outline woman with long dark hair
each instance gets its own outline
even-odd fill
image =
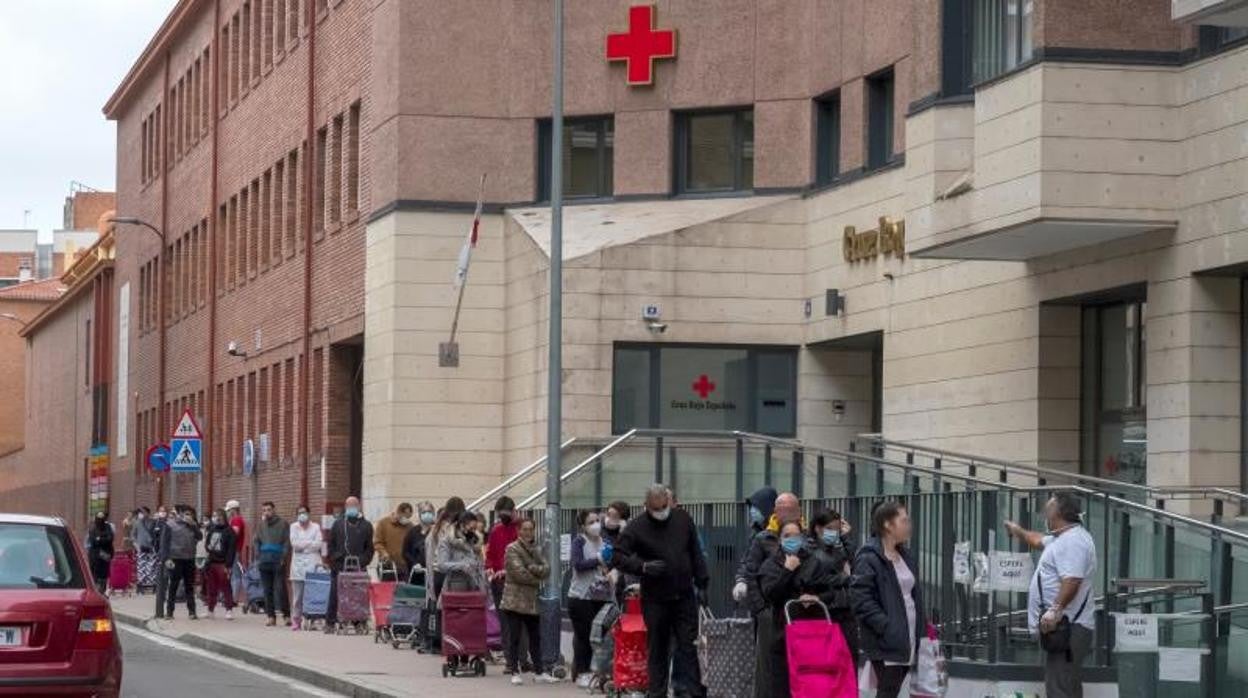
[[[426,542],[426,551],[427,559],[426,570],[434,570],[432,595],[435,599],[440,593],[446,577],[445,573],[439,571],[439,545],[445,537],[452,534],[459,517],[466,511],[466,505],[461,497],[450,497],[437,515]]]
[[[114,554],[114,539],[115,535],[106,512],[97,512],[88,534],[87,547],[91,573],[96,586],[100,593],[106,593],[111,561]]]
[[[911,522],[906,507],[896,500],[888,500],[877,505],[872,514],[872,537],[857,553],[853,569],[854,577],[851,586],[854,609],[859,624],[862,649],[878,680],[877,698],[895,698],[916,660],[918,646],[925,624],[917,563],[906,547],[911,537]]]

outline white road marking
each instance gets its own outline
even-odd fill
[[[221,656],[199,648],[191,646],[169,637],[117,622],[115,627],[166,648],[188,654],[198,658],[210,660],[237,670],[243,671],[286,686],[293,690],[320,698],[340,698],[340,694],[327,691],[291,678],[262,669],[241,661]]]

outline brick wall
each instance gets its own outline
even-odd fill
[[[0,317],[0,395],[4,396],[0,401],[0,455],[19,449],[23,445],[24,423],[24,399],[26,387],[26,340],[18,335],[23,324]],[[0,315],[8,314],[26,321],[32,319],[49,304],[45,301],[16,300],[0,299]]]

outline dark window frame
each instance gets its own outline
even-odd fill
[[[1147,296],[1143,294],[1132,294],[1123,297],[1082,304],[1080,328],[1080,473],[1097,477],[1112,478],[1112,474],[1102,473],[1101,450],[1101,430],[1108,417],[1125,423],[1130,417],[1147,424],[1147,384],[1146,357],[1147,325]],[[1104,361],[1103,344],[1105,328],[1104,314],[1110,309],[1125,307],[1132,316],[1135,329],[1132,350],[1135,374],[1127,404],[1117,409],[1107,409],[1103,406],[1104,396],[1103,371]]]
[[[865,77],[864,124],[866,130],[864,144],[866,148],[865,168],[868,172],[889,166],[895,159],[896,99],[896,87],[894,65]],[[876,123],[883,120],[884,124]]]
[[[599,115],[564,118],[564,127],[591,124],[596,126],[597,143],[598,175],[595,193],[586,195],[573,195],[566,192],[569,179],[566,172],[564,179],[564,199],[578,200],[611,199],[614,195],[614,114]],[[553,172],[552,157],[552,119],[544,118],[537,121],[537,168],[536,181],[537,185],[536,202],[549,202],[551,197],[551,176]],[[565,138],[564,148],[570,147],[570,142]],[[605,161],[609,150],[611,155],[610,162]],[[607,137],[608,131],[611,135],[609,146]]]
[[[781,355],[792,358],[793,368],[790,390],[794,403],[792,422],[788,431],[767,434],[783,438],[793,438],[797,435],[798,375],[799,347],[794,345],[739,344],[727,343],[663,343],[618,341],[612,344],[611,401],[611,428],[613,434],[622,434],[633,428],[646,429],[658,429],[663,428],[658,422],[661,411],[661,353],[664,348],[679,349],[742,350],[747,352],[748,375],[746,431],[757,433],[758,419],[758,361],[760,354]],[[615,383],[618,372],[619,351],[621,350],[649,351],[649,403],[647,409],[650,421],[648,425],[621,427],[617,420],[615,400]]]
[[[840,177],[841,136],[842,121],[840,91],[835,90],[815,99],[815,185],[824,186],[834,183]]]
[[[977,84],[991,80],[1017,68],[1035,56],[1034,36],[1036,15],[1035,8],[1029,14],[1025,11],[1028,0],[975,0],[967,13],[973,25],[970,33],[972,81]],[[979,41],[995,37],[997,45],[981,50]],[[999,23],[994,23],[992,16],[984,17],[986,5],[996,5],[993,11]],[[1009,3],[1017,2],[1018,12],[1012,19],[1008,13]],[[1011,20],[1017,24],[1013,27],[1015,42],[1013,46],[1008,43]]]
[[[1198,53],[1202,56],[1209,56],[1242,44],[1248,42],[1248,28],[1238,27],[1228,27],[1208,25],[1199,25],[1198,30]]]
[[[745,168],[744,163],[746,120],[745,116],[749,114],[750,133],[749,140],[752,149],[756,147],[754,115],[755,109],[753,104],[745,106],[679,111],[674,113],[673,164],[673,192],[677,195],[707,195],[745,193],[753,191],[755,157],[751,159],[749,187],[745,186]],[[691,188],[689,184],[691,152],[689,134],[691,120],[704,116],[724,115],[729,114],[734,115],[732,144],[733,170],[733,183],[731,187],[707,189]]]

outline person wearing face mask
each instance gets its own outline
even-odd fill
[[[590,671],[593,649],[590,643],[590,635],[594,619],[602,607],[613,598],[614,592],[604,560],[604,541],[602,535],[602,524],[598,512],[585,510],[577,515],[579,534],[571,541],[570,558],[572,569],[572,577],[568,591],[568,613],[573,629],[573,679],[580,688],[588,688],[592,677]]]
[[[195,558],[198,541],[202,538],[202,532],[196,520],[195,511],[189,507],[178,507],[176,516],[168,520],[162,536],[161,553],[162,562],[168,574],[168,583],[165,592],[164,616],[172,620],[179,584],[183,587],[190,620],[197,620],[194,587]]]
[[[324,544],[322,530],[319,523],[311,521],[308,507],[301,505],[297,511],[297,520],[289,527],[290,548],[292,552],[289,579],[291,588],[292,630],[300,630],[302,626],[302,606],[304,587],[307,573],[322,565]]]
[[[837,622],[849,647],[851,656],[857,665],[859,643],[857,622],[854,615],[849,587],[852,576],[852,564],[857,548],[850,536],[852,528],[838,512],[829,510],[818,513],[812,520],[810,527],[810,538],[814,545],[815,554],[825,567],[835,574],[831,591],[824,599],[833,621]]]
[[[483,591],[487,589],[487,582],[483,566],[482,547],[483,541],[479,532],[480,519],[473,513],[465,510],[456,519],[451,530],[439,538],[438,561],[437,572],[442,573],[444,580],[443,589],[458,591]]]
[[[403,552],[404,541],[408,533],[413,527],[412,517],[413,508],[410,503],[402,502],[392,514],[381,519],[374,528],[373,547],[384,575],[379,575],[380,581],[398,581],[406,578],[407,566]],[[396,578],[390,578],[392,571]]]
[[[509,496],[502,496],[496,502],[494,508],[496,522],[488,533],[485,560],[485,571],[496,607],[500,604],[506,575],[505,564],[505,553],[508,546],[517,539],[519,526],[515,514],[515,503]],[[504,646],[507,641],[506,635],[508,631],[504,630]]]
[[[289,526],[276,512],[276,507],[272,501],[262,503],[262,516],[256,527],[254,546],[257,552],[257,559],[263,588],[268,627],[276,627],[276,616],[280,607],[285,625],[290,625],[290,606],[286,591],[284,568],[287,554],[289,550]]]
[[[534,521],[527,519],[517,521],[517,540],[509,544],[504,554],[504,564],[508,573],[505,578],[503,598],[500,606],[506,624],[512,627],[506,635],[505,653],[507,670],[512,676],[511,682],[514,686],[522,684],[520,655],[521,637],[527,634],[529,655],[536,681],[544,683],[557,683],[558,679],[549,671],[543,671],[542,662],[538,593],[549,572],[549,567],[536,541]]]
[[[647,632],[649,698],[667,698],[670,675],[683,678],[678,695],[701,698],[707,694],[702,684],[695,645],[698,628],[698,603],[705,600],[709,577],[696,526],[687,512],[672,507],[670,492],[665,485],[655,484],[648,488],[645,499],[646,514],[632,520],[620,538],[613,554],[614,564],[623,571],[641,577],[641,605]]]
[[[247,528],[246,521],[241,512],[241,506],[238,500],[231,499],[227,502],[225,507],[228,523],[234,532],[238,548],[237,553],[237,561],[245,568],[250,562],[250,552],[248,547]]]
[[[877,505],[872,513],[872,538],[859,549],[855,557],[851,590],[855,614],[859,623],[861,647],[878,680],[877,697],[882,698],[896,698],[915,662],[919,641],[925,628],[919,568],[906,546],[911,536],[911,523],[906,507],[896,500],[887,500]]]
[[[358,497],[350,496],[344,502],[344,515],[335,521],[331,529],[329,540],[330,571],[332,576],[325,631],[329,635],[336,631],[337,615],[337,596],[338,576],[343,570],[348,557],[357,560],[361,568],[366,568],[371,564],[374,553],[373,540],[373,526],[362,514]]]
[[[771,606],[761,592],[759,576],[764,562],[775,555],[780,547],[780,528],[787,523],[796,523],[802,526],[800,501],[794,493],[784,492],[773,497],[768,488],[762,488],[748,499],[758,511],[757,517],[746,508],[753,529],[757,529],[738,568],[733,594],[735,599],[740,598],[755,621],[756,639],[755,676],[764,677],[772,675],[770,648],[774,646],[773,629],[775,625]],[[771,698],[773,694],[771,682],[759,679],[755,681],[754,698]],[[765,511],[769,501],[772,505],[770,514]],[[746,587],[741,594],[741,583]]]
[[[216,510],[212,515],[205,539],[205,548],[207,560],[203,575],[205,600],[209,618],[214,617],[216,605],[219,597],[224,596],[225,620],[232,620],[235,601],[230,581],[230,571],[234,566],[237,555],[237,545],[233,529],[229,525],[225,510]]]
[[[102,594],[106,592],[109,573],[110,564],[114,554],[114,533],[105,512],[98,512],[95,516],[87,538],[87,552],[93,579],[98,591]]]
[[[439,560],[439,551],[441,542],[446,536],[453,535],[457,519],[467,510],[464,501],[458,497],[450,497],[438,514],[430,530],[426,543],[426,552],[427,560],[425,568],[434,572],[432,599],[436,599],[440,593],[445,580],[445,574],[440,571]]]
[[[745,501],[747,519],[749,523],[751,540],[766,529],[767,524],[775,509],[775,505],[778,494],[773,487],[763,487],[751,494]],[[750,576],[757,573],[757,569],[751,570],[747,564],[749,560],[749,549],[747,545],[747,554],[743,556],[738,566],[735,576],[735,582],[732,592],[733,600],[739,604],[745,603],[747,599],[749,588],[748,580]]]
[[[435,509],[430,501],[421,501],[416,507],[418,519],[417,523],[409,529],[403,540],[403,556],[408,572],[404,581],[415,578],[412,572],[423,573],[426,560],[426,539],[436,519]]]
[[[165,603],[165,598],[167,590],[168,575],[164,563],[163,545],[164,533],[167,527],[168,515],[166,508],[162,505],[158,507],[155,516],[150,520],[149,527],[152,536],[155,572],[154,577],[155,609],[155,618],[160,619],[164,617]]]

